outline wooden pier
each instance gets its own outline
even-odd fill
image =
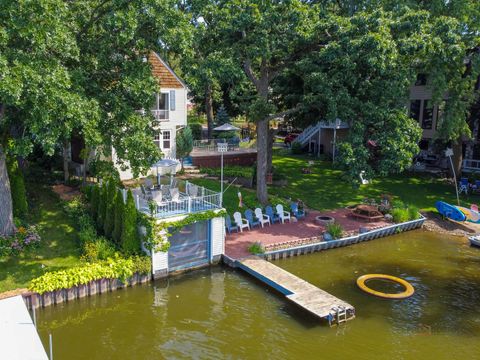
[[[344,322],[355,318],[355,310],[353,306],[345,302],[288,272],[261,258],[253,256],[236,261],[236,266],[285,295],[287,299],[309,312],[318,317],[326,320],[331,324]]]

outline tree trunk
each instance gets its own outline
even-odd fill
[[[67,140],[65,140],[63,144],[63,164],[64,178],[64,182],[67,183],[69,179],[70,176],[69,171],[69,156],[68,152],[69,148],[69,141]]]
[[[207,85],[207,87],[205,93],[205,109],[207,120],[207,134],[208,140],[212,138],[213,125],[214,121],[213,106],[212,90],[211,85]]]
[[[268,160],[268,136],[269,120],[264,119],[257,122],[256,131],[257,129],[257,177],[256,186],[257,198],[260,203],[264,205],[268,204],[268,193],[266,181],[267,170]]]
[[[267,160],[267,171],[268,173],[272,173],[273,169],[272,161],[273,157],[273,153],[274,133],[274,129],[269,129],[268,132],[267,152],[268,155]]]
[[[453,162],[453,166],[458,180],[459,177],[460,179],[461,174],[461,170],[463,157],[462,150],[462,140],[461,138],[452,144],[453,154],[454,152],[452,160]]]
[[[83,165],[82,182],[82,186],[86,186],[86,181],[87,175],[86,177],[87,172],[87,168],[89,156],[89,148],[85,146],[85,147],[82,151],[84,152],[83,161]]]
[[[1,145],[0,146],[0,204],[1,202],[0,211],[0,235],[10,235],[14,233],[13,213],[10,183],[7,171],[6,156]]]

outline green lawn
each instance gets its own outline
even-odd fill
[[[57,195],[51,191],[48,186],[36,184],[27,185],[29,192],[29,200],[31,204],[31,212],[28,222],[39,226],[39,231],[42,240],[39,248],[32,251],[31,255],[22,255],[18,258],[11,258],[4,260],[0,260],[0,292],[27,287],[30,280],[42,274],[48,270],[59,270],[79,264],[80,251],[77,244],[76,233],[72,222],[64,213],[62,204]]]
[[[456,199],[454,186],[445,183],[439,179],[426,175],[406,173],[399,175],[375,179],[368,185],[362,185],[358,188],[354,188],[350,183],[342,179],[342,172],[332,168],[331,163],[315,160],[315,164],[312,168],[312,174],[302,174],[301,169],[307,166],[308,160],[314,159],[304,156],[284,155],[284,152],[277,152],[273,159],[273,164],[277,172],[281,173],[288,181],[288,185],[281,187],[271,186],[268,193],[275,195],[289,197],[293,199],[301,199],[311,208],[321,210],[333,209],[361,202],[365,197],[378,199],[381,194],[388,193],[408,204],[414,205],[423,210],[433,210],[435,201],[440,200],[455,203]],[[480,196],[468,196],[462,195],[461,200],[464,205],[480,202]]]

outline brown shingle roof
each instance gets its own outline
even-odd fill
[[[152,67],[152,72],[154,76],[158,79],[161,87],[166,88],[184,88],[184,86],[177,76],[174,73],[160,58],[156,53],[152,51],[149,55],[148,60]]]

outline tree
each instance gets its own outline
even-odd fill
[[[109,179],[107,187],[107,196],[105,216],[104,227],[104,234],[106,238],[112,239],[113,232],[115,219],[114,210],[115,206],[117,189],[117,185],[113,179]]]
[[[218,126],[222,125],[226,123],[230,123],[230,118],[223,104],[222,104],[218,110],[217,109],[216,120],[216,126]]]
[[[28,212],[28,205],[27,201],[25,184],[23,174],[21,170],[18,165],[18,161],[15,159],[9,159],[7,162],[9,166],[8,169],[8,173],[10,180],[13,212],[14,217],[24,218]]]
[[[128,190],[123,219],[123,224],[122,228],[121,241],[123,251],[127,254],[135,254],[139,252],[140,248],[140,243],[138,234],[137,229],[137,211],[134,200],[131,190]]]
[[[121,241],[123,225],[124,207],[125,207],[122,190],[118,190],[115,198],[114,215],[114,227],[112,237],[113,240],[117,246],[121,246]]]
[[[265,204],[268,200],[266,181],[266,176],[272,165],[268,163],[269,143],[269,123],[271,119],[282,117],[294,111],[295,107],[287,109],[281,106],[272,95],[271,89],[277,77],[299,57],[310,51],[310,39],[316,14],[315,7],[300,0],[295,0],[282,2],[237,0],[221,2],[220,11],[217,15],[221,22],[221,32],[224,39],[223,44],[226,48],[225,54],[231,53],[238,68],[243,70],[255,90],[255,97],[249,102],[248,111],[251,118],[256,122],[257,136],[257,197],[260,202]]]
[[[189,126],[180,131],[177,135],[176,140],[176,156],[180,159],[181,165],[181,169],[184,169],[183,165],[185,156],[186,157],[189,155],[193,148],[193,139],[192,132]]]

